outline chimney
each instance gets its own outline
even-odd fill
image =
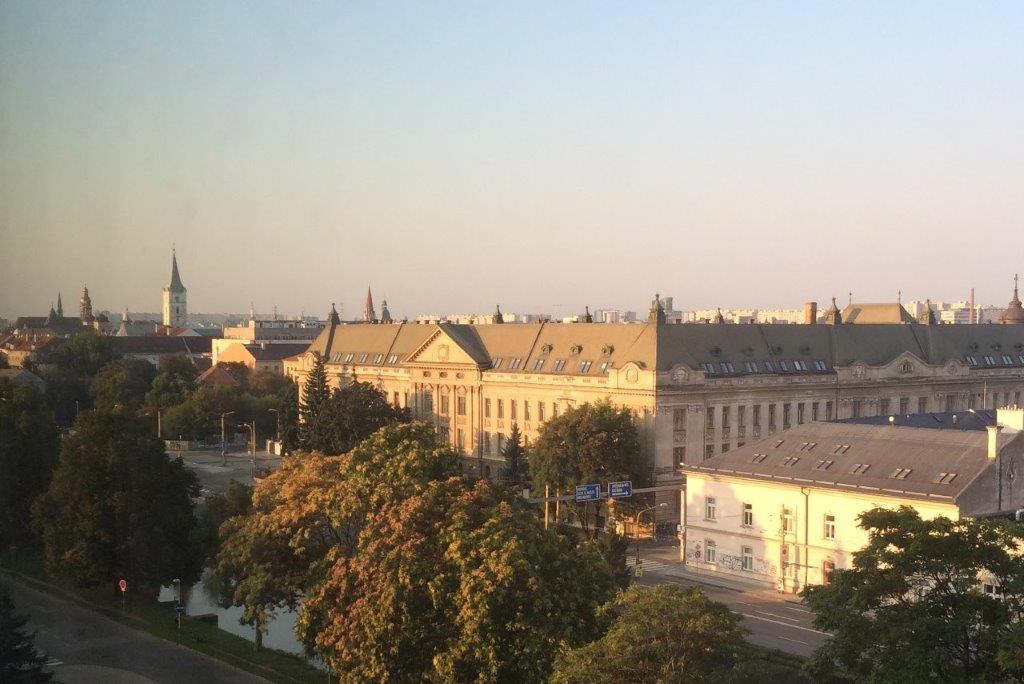
[[[998,446],[1000,426],[990,425],[987,428],[988,439],[987,456],[990,461],[994,461],[998,454],[999,444]]]
[[[804,306],[804,324],[815,324],[817,319],[817,303],[812,301],[810,302],[806,302]]]

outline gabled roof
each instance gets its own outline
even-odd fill
[[[217,364],[200,374],[196,379],[196,384],[200,385],[218,387],[234,387],[240,384],[239,380],[234,377],[222,364]]]
[[[913,318],[900,303],[851,303],[841,313],[843,324],[883,324],[908,323],[915,322]]]
[[[931,430],[917,428],[862,425],[843,423],[807,423],[695,464],[681,467],[686,472],[716,474],[779,482],[799,486],[814,486],[921,499],[955,501],[991,463],[987,455],[987,433],[980,431]],[[941,474],[946,474],[948,482],[939,481]]]

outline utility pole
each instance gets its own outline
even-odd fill
[[[161,411],[159,408],[157,411],[157,425],[158,439],[162,439],[162,430]]]
[[[225,417],[234,413],[234,411],[230,411],[221,414],[220,418],[221,422],[221,444],[222,466],[227,466],[226,459],[227,447],[226,440],[225,421]]]
[[[253,420],[250,425],[251,431],[251,477],[255,478],[256,441],[256,431],[255,420]]]

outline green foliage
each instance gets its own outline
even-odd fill
[[[157,374],[151,384],[151,388],[146,395],[145,401],[146,405],[159,410],[164,410],[183,403],[190,398],[195,389],[195,380],[198,374],[193,362],[184,354],[162,357],[157,368]]]
[[[503,473],[505,484],[516,487],[524,484],[529,480],[527,458],[520,431],[517,423],[513,423],[509,436],[502,453],[506,464]]]
[[[612,573],[614,583],[620,589],[625,589],[631,584],[631,574],[626,562],[629,551],[629,540],[624,536],[613,533],[604,533],[588,543],[602,556]]]
[[[48,398],[51,402],[59,425],[69,426],[80,412],[91,407],[89,387],[93,378],[103,366],[120,357],[113,349],[108,338],[92,334],[79,334],[63,342],[44,346],[38,353],[38,357],[34,365],[35,371],[46,381]]]
[[[31,506],[34,499],[46,489],[57,461],[59,438],[52,411],[43,396],[36,388],[0,381],[0,546],[6,548],[8,544],[25,540],[30,534]]]
[[[46,657],[38,652],[34,645],[34,636],[25,629],[27,618],[16,614],[6,585],[0,582],[0,681],[13,684],[46,682],[52,680],[52,674],[44,671]]]
[[[317,411],[313,412],[312,405],[306,402],[303,409],[304,416],[300,431],[301,446],[305,450],[333,454],[345,453],[361,441],[385,426],[398,422],[407,422],[409,418],[408,410],[391,406],[381,391],[369,383],[355,382],[342,387],[330,393],[326,399],[319,401]]]
[[[913,508],[903,507],[898,510],[876,509],[861,514],[860,526],[869,532],[868,544],[854,555],[852,568],[835,571],[830,586],[807,587],[802,594],[815,614],[815,626],[834,633],[834,637],[816,652],[807,670],[815,679],[830,676],[836,669],[840,675],[866,681],[895,680],[990,681],[1020,678],[1024,675],[1020,618],[1024,613],[1024,559],[1020,554],[1024,527],[1005,521],[936,518],[924,521]],[[1003,588],[1003,599],[980,592],[980,577]]]
[[[139,588],[155,588],[177,576],[187,582],[198,576],[201,559],[190,538],[195,524],[192,499],[200,493],[197,479],[179,460],[170,460],[153,434],[152,425],[123,411],[92,411],[81,415],[61,447],[60,461],[48,490],[34,504],[34,521],[43,538],[47,573],[84,587],[114,581],[121,576]]]
[[[634,587],[621,594],[605,608],[606,632],[600,639],[579,648],[564,651],[557,660],[552,681],[559,684],[596,684],[626,682],[646,683],[711,681],[727,675],[739,659],[745,648],[745,630],[740,625],[740,617],[721,604],[711,600],[699,589],[664,584],[649,588]]]
[[[318,352],[313,352],[314,363],[305,381],[302,394],[302,402],[300,406],[300,416],[303,426],[311,426],[315,424],[315,419],[321,412],[323,407],[331,395],[326,368],[327,358]],[[304,448],[311,448],[307,445],[314,441],[303,434],[301,441]]]
[[[141,409],[156,375],[156,369],[147,361],[128,357],[112,361],[103,366],[92,380],[90,386],[90,393],[93,405],[99,409],[112,409],[119,407],[129,411],[137,411]]]
[[[202,557],[213,562],[220,548],[220,526],[230,518],[247,515],[252,512],[252,499],[253,487],[232,480],[226,492],[215,493],[207,497],[197,510],[197,524],[194,535],[197,547],[202,550]]]

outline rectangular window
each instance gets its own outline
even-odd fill
[[[497,399],[497,418],[501,421],[504,417],[504,404],[503,399]]]
[[[523,400],[523,406],[524,420],[528,422],[531,420],[530,404],[528,400]]]
[[[790,408],[791,408],[789,403],[783,403],[783,429],[788,429],[791,425],[791,413]]]
[[[424,410],[428,413],[433,413],[433,394],[429,390],[423,394],[423,398]]]
[[[716,501],[715,497],[705,497],[705,520],[716,520]]]
[[[457,415],[462,416],[466,416],[466,397],[462,395],[456,395],[456,411]]]
[[[686,427],[686,420],[687,410],[684,408],[677,408],[673,410],[673,424],[674,430],[684,430]]]
[[[490,455],[492,452],[491,438],[491,434],[485,431],[483,434],[483,451],[485,455]]]
[[[561,372],[564,368],[565,363],[565,359],[560,359],[555,361],[554,370],[557,372]]]
[[[835,540],[835,516],[826,514],[824,517],[824,538],[827,540]]]
[[[537,406],[538,414],[538,420],[542,422],[545,420],[545,404],[542,402],[538,402]]]
[[[828,367],[825,361],[821,360],[814,360],[814,369],[817,371],[827,371]]]
[[[850,469],[849,473],[858,475],[866,473],[870,466],[869,464],[863,464],[857,463]]]
[[[784,507],[782,513],[782,531],[784,535],[795,532],[793,512],[792,509]]]
[[[708,430],[713,430],[715,426],[715,417],[716,407],[708,407],[706,414],[706,426]]]
[[[484,418],[491,418],[491,398],[484,398]]]
[[[879,403],[879,415],[884,416],[889,415],[890,411],[891,401],[889,398],[882,398]]]
[[[861,400],[855,400],[851,402],[851,416],[854,418],[859,418],[861,415]]]
[[[557,418],[559,414],[559,411],[557,402],[552,402],[552,417]]]
[[[393,403],[394,407],[398,408],[402,405],[400,405],[399,392],[395,391],[394,393],[393,391]]]
[[[742,405],[737,407],[737,426],[741,429],[745,427],[746,406]]]
[[[517,415],[517,400],[510,400],[510,416],[513,421],[517,420],[518,416]]]
[[[753,571],[754,567],[753,558],[753,552],[752,547],[746,546],[742,546],[742,569],[745,571]]]
[[[716,563],[717,553],[717,545],[715,541],[711,540],[705,540],[705,550],[704,559],[706,563]]]
[[[923,413],[927,412],[927,404],[928,406],[927,397],[918,397],[917,406],[917,413]]]
[[[714,455],[714,444],[707,444],[705,447],[705,457],[704,455],[705,460],[712,458]]]
[[[496,434],[496,445],[498,454],[502,454],[504,450],[505,443],[505,439],[504,434],[500,432]]]
[[[754,428],[761,428],[761,405],[754,405],[752,408],[752,424]]]
[[[776,404],[769,404],[768,409],[768,426],[769,430],[773,430],[776,424]]]
[[[805,406],[803,402],[797,404],[797,424],[802,425],[805,421]]]
[[[533,365],[533,371],[540,371],[543,367],[546,359],[536,359]]]
[[[721,451],[723,454],[728,452],[730,449],[730,445],[727,441],[721,445]]]
[[[722,428],[727,430],[730,426],[731,406],[726,406],[722,408]]]
[[[796,371],[807,371],[808,369],[806,362],[802,360],[794,360],[793,364]]]
[[[767,454],[763,453],[755,453],[752,459],[752,463],[756,463],[759,464],[764,462],[767,458]]]
[[[586,373],[590,370],[592,363],[591,361],[581,361],[579,372],[582,373]]]
[[[440,411],[441,415],[445,416],[449,415],[449,394],[442,394],[440,397]]]
[[[465,445],[464,430],[460,428],[456,432],[456,445],[459,450],[463,450]]]
[[[753,527],[753,517],[752,504],[744,503],[742,513],[742,525],[746,527]]]
[[[904,415],[909,413],[909,398],[901,397],[899,400],[899,413]]]
[[[834,461],[830,460],[819,460],[815,468],[817,470],[827,470],[833,465]]]
[[[783,460],[781,465],[787,467],[791,467],[795,465],[795,464],[799,462],[800,458],[795,456],[790,456]]]
[[[825,420],[830,422],[833,418],[833,401],[826,401],[826,415]]]
[[[815,422],[819,420],[819,405],[817,401],[812,403],[812,422]]]
[[[745,361],[744,364],[745,371],[749,373],[757,373],[758,369],[757,370],[757,365],[755,361]]]
[[[912,469],[906,468],[898,468],[891,473],[890,478],[891,479],[905,480],[912,471]]]
[[[677,465],[682,465],[685,463],[686,451],[686,446],[675,446],[673,449],[673,456],[675,461]]]
[[[730,362],[721,362],[720,365],[722,372],[726,374],[731,374],[735,372],[733,364]]]

